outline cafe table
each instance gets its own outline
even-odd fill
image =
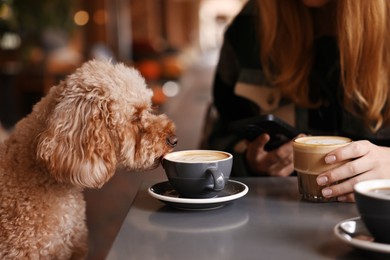
[[[215,208],[199,209],[179,209],[164,200],[159,200],[148,191],[151,186],[162,184],[149,180],[142,183],[107,257],[108,260],[125,259],[188,259],[211,259],[215,260],[222,259],[360,259],[371,259],[373,254],[369,251],[354,247],[335,236],[334,229],[337,224],[347,219],[359,217],[355,204],[334,202],[326,203],[317,203],[302,201],[299,197],[296,177],[259,177],[257,178],[238,178],[233,180],[234,184],[241,183],[248,187],[248,192],[243,196],[219,205]]]

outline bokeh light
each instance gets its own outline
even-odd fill
[[[7,32],[8,33],[4,33],[0,40],[0,45],[1,49],[6,50],[13,50],[19,48],[21,44],[21,39],[19,35],[15,33]]]
[[[180,91],[180,87],[178,83],[174,81],[167,81],[167,82],[163,84],[162,89],[163,93],[168,97],[172,97],[176,96],[179,92]]]
[[[89,20],[89,16],[88,12],[81,10],[77,12],[76,12],[74,16],[74,20],[75,24],[79,26],[83,26],[87,24]]]

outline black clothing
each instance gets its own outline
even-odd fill
[[[218,113],[218,119],[208,140],[208,148],[224,150],[233,153],[234,159],[232,176],[243,176],[252,175],[245,167],[243,151],[237,152],[235,146],[240,140],[228,131],[228,126],[232,121],[265,113],[272,113],[281,107],[289,105],[289,101],[283,98],[277,90],[266,81],[260,61],[257,21],[258,9],[255,5],[257,1],[250,0],[232,22],[225,33],[223,45],[220,53],[220,57],[215,76],[213,89],[214,105]],[[310,109],[294,106],[292,110],[295,115],[295,127],[301,132],[317,135],[340,135],[350,137],[355,140],[362,139],[367,139],[378,145],[390,146],[390,127],[382,127],[377,133],[373,133],[364,125],[363,121],[345,110],[342,105],[342,87],[340,83],[340,75],[339,54],[336,39],[330,36],[325,36],[314,40],[314,50],[313,64],[309,79],[309,94],[312,101],[320,100],[324,101],[320,108]],[[251,94],[245,94],[248,89],[255,90],[257,86],[258,92]]]

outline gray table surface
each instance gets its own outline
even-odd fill
[[[352,203],[313,203],[301,201],[298,194],[296,177],[280,178],[266,177],[264,178],[249,178],[235,179],[249,186],[249,192],[243,197],[219,209],[203,211],[185,211],[175,209],[152,197],[147,192],[147,188],[156,183],[150,180],[142,184],[106,259],[204,259],[355,259],[366,259],[365,253],[355,249],[337,239],[333,233],[333,227],[342,220],[358,216],[356,205]]]

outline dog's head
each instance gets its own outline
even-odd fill
[[[107,61],[99,61],[93,60],[84,64],[71,75],[51,90],[48,95],[55,99],[53,108],[48,114],[43,131],[39,134],[37,154],[38,158],[58,182],[69,183],[84,187],[100,187],[113,176],[117,167],[122,167],[132,170],[146,170],[157,166],[162,156],[173,149],[176,144],[175,128],[173,123],[163,114],[157,115],[151,107],[152,90],[146,87],[145,81],[137,71],[122,64],[114,65]]]

